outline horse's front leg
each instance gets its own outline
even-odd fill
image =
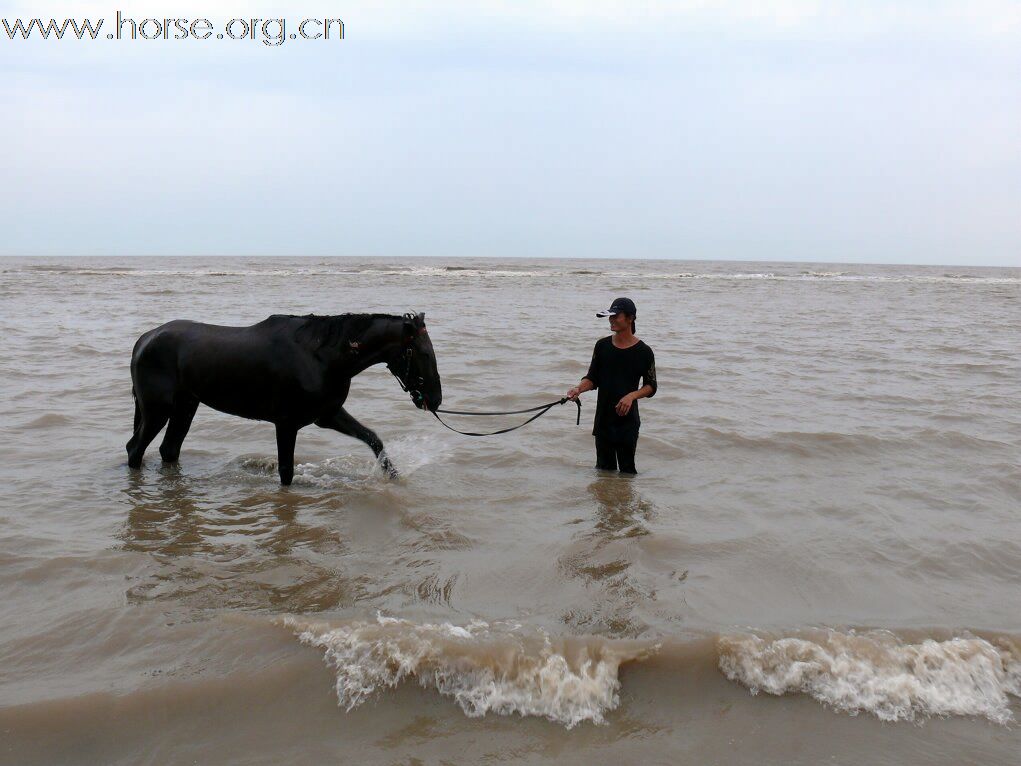
[[[392,478],[398,478],[398,473],[387,455],[383,444],[375,432],[363,425],[341,407],[332,415],[318,419],[314,422],[319,427],[332,429],[360,440],[367,444],[373,451],[383,470]]]

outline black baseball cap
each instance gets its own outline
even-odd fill
[[[609,309],[603,310],[596,313],[596,317],[603,318],[621,313],[632,316],[636,316],[637,310],[633,301],[626,297],[622,297],[614,300]]]

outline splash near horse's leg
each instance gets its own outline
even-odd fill
[[[382,470],[391,479],[397,479],[400,475],[396,468],[390,460],[384,448],[382,449],[377,454],[377,459]]]
[[[199,403],[198,399],[192,397],[182,398],[175,402],[170,418],[169,424],[160,448],[161,457],[166,462],[174,462],[178,460],[183,442],[188,432]]]
[[[294,471],[294,452],[297,430],[288,425],[276,424],[276,434],[278,453],[278,466],[281,484],[287,486],[292,483]]]
[[[133,436],[126,446],[129,467],[136,469],[141,467],[142,459],[146,449],[167,422],[170,416],[170,406],[150,404],[141,408],[141,421]]]
[[[399,474],[387,455],[383,443],[375,433],[354,418],[342,407],[333,415],[321,418],[315,421],[316,425],[323,428],[329,428],[358,439],[367,444],[373,451],[383,471],[392,479],[398,478]]]

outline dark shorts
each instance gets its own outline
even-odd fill
[[[637,473],[635,466],[635,454],[638,437],[637,431],[631,436],[614,438],[608,435],[596,434],[595,439],[597,458],[596,468],[603,470],[618,470],[623,473]]]

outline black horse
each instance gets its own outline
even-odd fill
[[[135,401],[134,434],[126,446],[129,467],[140,468],[146,448],[169,420],[160,451],[163,461],[176,461],[199,403],[229,414],[275,423],[280,481],[289,486],[294,473],[294,449],[297,431],[311,423],[355,437],[369,445],[389,475],[398,475],[376,434],[353,418],[343,407],[353,377],[370,366],[384,362],[419,409],[437,410],[442,400],[441,384],[431,343],[425,327],[424,315],[346,314],[335,316],[297,316],[275,315],[250,327],[230,327],[175,320],[142,334],[134,346],[130,367]]]

